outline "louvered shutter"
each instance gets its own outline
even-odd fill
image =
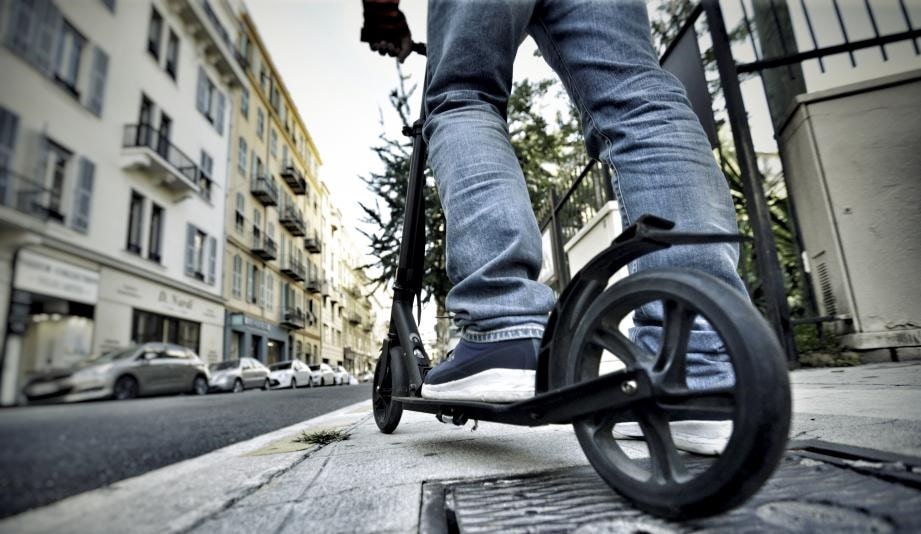
[[[98,47],[94,47],[93,61],[90,76],[88,96],[86,104],[87,109],[99,117],[102,113],[108,64],[109,59],[106,53]]]
[[[207,283],[210,285],[214,285],[216,280],[216,267],[217,251],[216,238],[212,236],[208,238],[208,264]]]
[[[92,193],[93,187],[95,166],[92,162],[85,158],[80,159],[77,179],[75,184],[72,214],[70,225],[73,229],[85,233],[88,231],[90,219]]]
[[[187,224],[187,237],[186,244],[185,267],[185,274],[189,276],[194,276],[195,272],[195,248],[196,228],[191,224]]]

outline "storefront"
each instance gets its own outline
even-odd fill
[[[254,358],[268,365],[288,359],[289,349],[289,338],[288,331],[270,322],[241,313],[228,311],[226,318],[226,359],[236,359],[242,357],[249,357]]]
[[[20,386],[29,376],[54,369],[66,368],[87,359],[92,352],[100,275],[88,263],[51,252],[25,248],[20,250],[16,256],[5,345],[4,374],[4,397],[14,396]]]
[[[197,352],[202,359],[208,362],[222,361],[224,321],[223,309],[219,297],[208,298],[198,293],[194,294],[114,269],[102,268],[101,273],[99,300],[96,315],[97,323],[95,349],[101,351],[136,343],[153,342],[167,342],[185,346]]]

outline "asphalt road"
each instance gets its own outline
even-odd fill
[[[370,398],[370,384],[356,386],[326,387],[266,391],[252,390],[236,394],[212,394],[200,397],[180,396],[61,405],[23,407],[0,410],[0,517],[6,517],[80,493],[97,488],[315,417]]]

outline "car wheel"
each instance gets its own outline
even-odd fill
[[[297,388],[297,384],[296,379],[292,377],[290,386],[292,390]]]
[[[139,392],[139,388],[137,380],[130,376],[121,376],[116,382],[114,387],[113,396],[116,400],[123,400],[136,398]]]
[[[192,392],[196,395],[204,395],[208,393],[209,387],[208,382],[204,376],[199,375],[194,379],[193,384]]]
[[[233,389],[233,393],[239,393],[244,391],[244,385],[241,379],[236,379],[234,383]]]
[[[266,378],[263,384],[261,389],[264,391],[266,391],[270,389],[271,383],[270,385],[270,380],[267,378]]]

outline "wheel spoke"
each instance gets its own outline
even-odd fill
[[[619,359],[625,360],[625,363],[636,365],[644,361],[649,361],[651,355],[649,354],[617,329],[609,328],[602,326],[594,331],[589,341],[597,347],[609,352]]]
[[[657,372],[663,372],[665,384],[686,386],[686,358],[689,339],[696,315],[695,310],[686,308],[683,303],[672,300],[665,300],[663,304],[664,314],[662,343],[654,369]]]
[[[674,443],[668,419],[663,412],[651,405],[648,409],[637,410],[638,421],[645,437],[650,456],[651,468],[653,480],[660,484],[671,484],[685,482],[689,477],[685,464]]]
[[[656,402],[663,410],[672,415],[682,414],[698,418],[713,418],[732,419],[735,409],[735,390],[731,388],[692,390],[684,388],[677,391],[667,391],[656,395]]]

